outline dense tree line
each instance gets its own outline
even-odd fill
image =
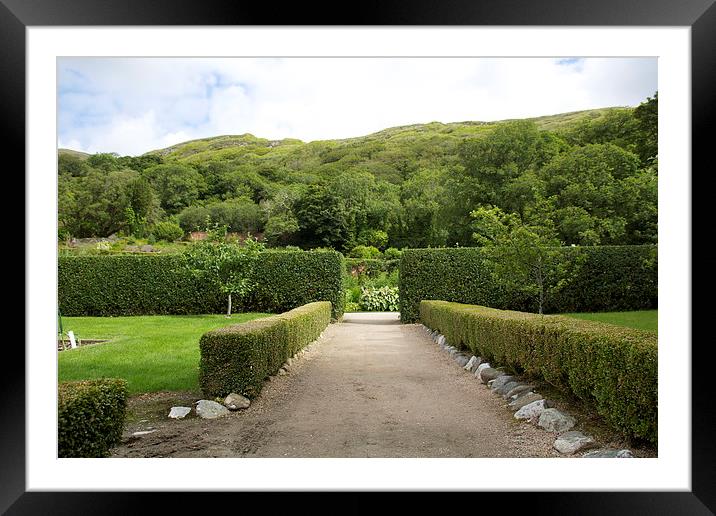
[[[656,93],[637,107],[603,110],[563,123],[522,120],[497,123],[431,124],[390,129],[362,138],[304,143],[292,139],[273,143],[249,135],[202,140],[135,157],[106,154],[83,155],[59,153],[59,225],[62,236],[89,237],[117,233],[141,237],[151,234],[176,236],[217,224],[226,226],[229,231],[262,235],[269,246],[331,247],[345,252],[359,245],[387,248],[481,245],[480,232],[484,230],[484,213],[495,209],[527,226],[540,228],[564,245],[636,244],[657,242],[657,128],[658,98]]]

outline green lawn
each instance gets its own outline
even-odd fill
[[[561,315],[583,319],[591,320],[645,330],[658,331],[658,310],[647,310],[645,311],[617,312],[593,313],[577,313],[561,314]]]
[[[223,315],[108,317],[62,317],[64,331],[72,330],[79,339],[112,339],[108,342],[58,352],[58,381],[89,379],[105,377],[116,377],[128,380],[130,394],[167,390],[172,391],[198,390],[199,340],[202,334],[209,330],[270,315],[258,313],[233,314],[230,320]]]

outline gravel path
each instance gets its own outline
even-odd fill
[[[342,322],[330,325],[320,340],[290,366],[288,375],[273,377],[249,409],[215,420],[166,420],[169,408],[176,401],[159,395],[130,404],[136,414],[151,402],[155,417],[148,410],[145,421],[128,425],[126,435],[151,427],[157,430],[139,439],[127,439],[112,454],[119,457],[435,457],[557,457],[561,455],[552,448],[555,436],[529,424],[515,420],[503,401],[436,346],[421,325],[401,325],[396,313],[358,313],[345,315]]]

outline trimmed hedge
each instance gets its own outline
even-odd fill
[[[67,316],[100,316],[223,313],[226,309],[226,297],[181,269],[181,255],[112,255],[98,256],[58,257],[58,300],[61,313]],[[343,256],[336,251],[265,251],[254,273],[259,287],[246,302],[237,306],[238,310],[249,311],[283,312],[310,302],[323,300],[332,302],[334,319],[343,315],[344,299],[342,290]]]
[[[658,289],[657,284],[658,270],[657,247],[652,245],[630,246],[560,247],[563,263],[570,265],[571,277],[560,289],[546,298],[544,309],[545,313],[583,312],[640,310],[657,308]],[[537,300],[523,291],[509,288],[494,278],[495,250],[486,248],[452,248],[448,249],[408,249],[404,251],[400,263],[399,281],[401,321],[414,322],[418,317],[420,300],[437,299],[504,309],[538,312]]]
[[[109,449],[120,442],[126,413],[127,393],[127,380],[110,378],[110,379],[64,382],[58,385],[58,456],[62,458],[67,457],[105,457],[109,455]]]
[[[232,392],[239,393],[252,399],[259,394],[265,378],[276,373],[289,357],[311,342],[317,339],[331,321],[331,302],[313,302],[279,315],[230,326],[205,333],[200,340],[200,362],[199,383],[204,394],[211,397],[225,396]]]
[[[467,348],[473,353],[520,374],[541,379],[595,406],[597,411],[611,426],[625,435],[657,443],[657,407],[658,397],[657,364],[658,342],[657,333],[555,315],[538,315],[442,301],[423,301],[420,305],[420,318],[423,324],[443,334],[452,345]]]

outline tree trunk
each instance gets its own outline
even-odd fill
[[[231,317],[232,301],[231,293],[229,293],[228,298],[228,305],[226,317],[229,318]]]
[[[544,280],[542,272],[542,259],[541,255],[538,259],[538,275],[539,297],[539,314],[543,316],[544,289]]]

